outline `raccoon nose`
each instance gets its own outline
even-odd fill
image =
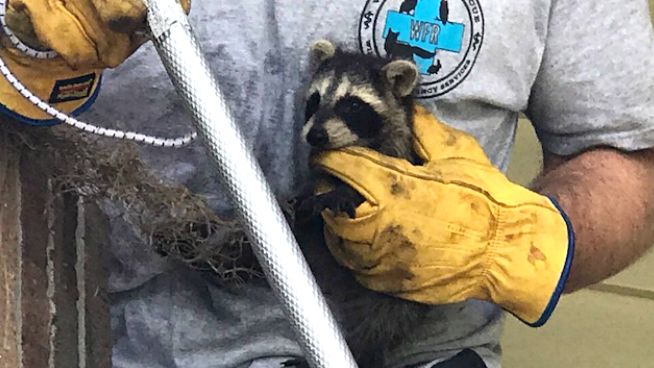
[[[307,141],[310,145],[315,146],[322,146],[327,144],[329,140],[327,134],[325,130],[321,128],[312,128],[307,135]]]

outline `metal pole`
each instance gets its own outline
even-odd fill
[[[148,22],[154,37],[154,44],[171,79],[193,116],[194,124],[199,136],[206,146],[231,197],[245,225],[256,255],[262,266],[271,286],[281,303],[310,365],[317,368],[328,367],[340,368],[357,367],[337,325],[282,213],[251,151],[246,147],[245,142],[228,108],[217,83],[209,68],[189,25],[187,17],[175,0],[144,0],[148,10]]]

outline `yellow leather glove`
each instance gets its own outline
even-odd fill
[[[30,56],[17,49],[6,34],[0,31],[0,56],[17,79],[39,98],[65,113],[75,115],[82,112],[92,104],[98,92],[103,69],[116,67],[131,55],[146,40],[135,31],[145,30],[146,10],[141,0],[8,0],[6,22],[12,33],[23,43],[35,50],[53,50],[58,56],[48,59]],[[0,112],[18,121],[36,125],[51,125],[59,122],[37,108],[11,86],[4,77],[0,77]],[[190,8],[190,0],[178,0],[187,13]]]
[[[368,288],[401,298],[429,304],[444,304],[476,299],[494,302],[532,326],[540,326],[546,322],[556,305],[568,276],[574,251],[574,237],[572,228],[564,213],[553,200],[511,182],[493,166],[475,139],[470,135],[442,124],[424,108],[417,106],[415,120],[415,149],[426,164],[417,167],[404,160],[388,157],[364,148],[350,148],[325,153],[316,159],[316,164],[358,190],[367,200],[356,210],[356,217],[336,216],[328,210],[323,213],[326,240],[331,251],[340,264],[354,271],[358,281]]]
[[[135,31],[145,29],[146,8],[141,0],[8,0],[10,16],[8,22],[11,29],[13,23],[17,29],[24,29],[21,25],[30,24],[40,45],[57,52],[72,69],[86,68],[104,69],[118,66],[142,44],[144,39],[136,35]],[[188,13],[191,0],[178,0]]]

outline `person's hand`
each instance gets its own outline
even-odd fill
[[[143,32],[146,28],[146,9],[141,0],[9,0],[5,20],[9,31],[0,33],[0,56],[16,79],[41,100],[47,102],[61,112],[74,115],[88,108],[95,99],[99,90],[101,75],[104,69],[116,67],[121,64],[145,42]],[[4,77],[0,77],[0,112],[12,119],[34,125],[50,125],[58,121],[37,107],[20,93]],[[177,0],[188,14],[191,0]]]
[[[328,210],[323,213],[326,240],[331,251],[340,264],[354,271],[357,280],[367,288],[406,299],[429,304],[445,304],[477,299],[494,302],[530,325],[536,326],[544,324],[559,299],[568,276],[574,250],[573,231],[565,215],[554,201],[511,182],[493,166],[475,139],[470,135],[444,125],[422,107],[417,107],[414,126],[416,151],[426,163],[417,167],[404,160],[388,157],[365,148],[350,148],[323,153],[315,162],[320,168],[344,181],[362,194],[366,200],[357,210],[355,219],[333,214]]]
[[[117,67],[145,41],[138,31],[144,31],[146,24],[146,8],[141,0],[8,0],[7,23],[9,27],[23,42],[55,51],[74,69],[99,69]],[[187,13],[190,7],[190,0],[178,0]]]

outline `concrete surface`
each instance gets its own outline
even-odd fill
[[[564,297],[552,318],[545,327],[538,329],[527,327],[512,317],[507,317],[507,326],[504,336],[504,368],[550,368],[554,367],[595,368],[654,368],[654,273],[654,252],[650,252],[645,257],[628,269],[598,286],[602,291],[588,290]],[[528,184],[538,173],[542,164],[541,150],[532,128],[527,120],[521,120],[508,176],[517,183]]]
[[[565,297],[562,301],[556,313],[544,328],[536,329],[526,327],[515,319],[508,320],[504,343],[505,354],[504,361],[504,368],[654,368],[652,356],[654,344],[654,301],[613,295],[591,291],[584,291]]]

